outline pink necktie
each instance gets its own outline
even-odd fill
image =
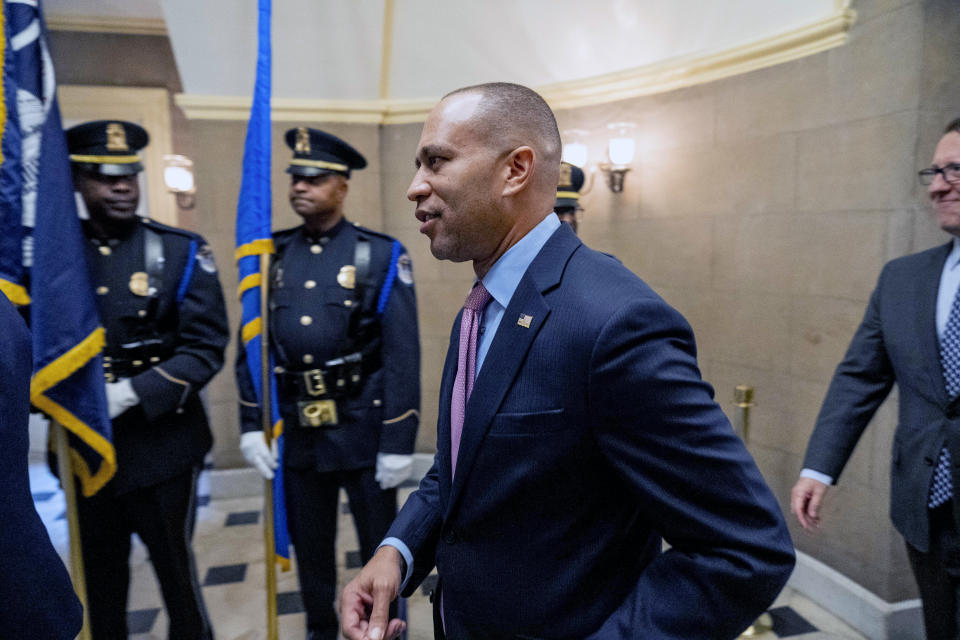
[[[465,416],[465,408],[473,387],[476,371],[476,359],[479,328],[483,309],[491,299],[491,295],[479,281],[471,291],[465,302],[461,319],[458,353],[458,366],[453,388],[451,407],[451,471],[455,472]]]

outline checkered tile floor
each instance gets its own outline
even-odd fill
[[[200,497],[194,545],[205,601],[214,626],[217,640],[260,640],[264,638],[265,590],[260,498],[221,499],[209,500],[206,478],[202,475],[199,485]],[[753,636],[760,640],[787,638],[795,640],[863,640],[862,636],[797,593],[787,588],[770,611],[774,630]],[[132,574],[128,616],[130,637],[139,640],[164,640],[167,633],[167,621],[159,591],[143,545],[135,539],[131,560]],[[30,469],[32,489],[37,510],[46,524],[54,544],[65,560],[68,556],[67,528],[63,495],[43,464],[33,464]],[[280,638],[298,640],[305,637],[305,620],[295,570],[286,573],[278,572],[278,619]],[[344,502],[339,519],[338,552],[338,575],[342,586],[354,576],[361,562],[348,507]],[[429,640],[433,639],[431,607],[426,595],[432,585],[430,577],[408,602],[409,640]],[[413,489],[400,489],[402,501]]]

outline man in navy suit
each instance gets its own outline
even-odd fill
[[[523,86],[498,83],[461,89],[443,98],[426,119],[416,158],[417,172],[408,191],[435,258],[472,262],[479,283],[493,298],[481,311],[473,387],[462,414],[456,411],[461,320],[456,321],[441,384],[437,454],[432,468],[404,506],[374,558],[344,590],[341,607],[344,635],[354,640],[392,638],[403,630],[403,622],[387,619],[387,604],[401,592],[408,596],[436,565],[435,632],[438,638],[648,638],[681,640],[735,638],[776,597],[795,563],[792,545],[778,505],[698,372],[692,331],[682,317],[615,259],[587,248],[553,212],[560,161],[560,140],[553,114],[540,96]],[[451,423],[463,423],[458,447],[453,447]],[[661,538],[672,546],[663,553]]]
[[[903,536],[922,600],[928,639],[960,639],[960,618],[956,602],[960,602],[960,510],[955,507],[960,478],[960,458],[960,300],[957,296],[960,272],[960,118],[950,123],[936,148],[931,167],[918,172],[943,230],[956,237],[945,245],[893,260],[884,267],[866,310],[865,316],[832,380],[809,443],[801,476],[792,491],[791,509],[805,530],[814,531],[820,526],[820,506],[829,486],[836,482],[866,426],[895,383],[899,386],[899,423],[894,437],[891,473],[891,519]]]
[[[0,377],[4,382],[4,389],[0,399],[0,484],[4,489],[4,498],[0,502],[0,518],[5,532],[0,537],[0,623],[0,636],[12,638],[33,638],[39,640],[66,640],[75,638],[83,623],[82,607],[73,590],[69,576],[54,548],[35,508],[30,491],[28,472],[28,424],[30,401],[29,391],[32,367],[32,345],[29,331],[23,319],[10,301],[0,292]]]

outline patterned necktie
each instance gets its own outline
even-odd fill
[[[948,320],[940,341],[940,355],[947,394],[950,399],[955,398],[960,392],[960,289],[958,289],[949,313]],[[951,499],[953,493],[951,469],[951,455],[945,446],[940,452],[931,487],[928,502],[928,508],[934,508],[943,504]]]
[[[457,372],[453,387],[451,407],[451,472],[455,472],[465,416],[465,408],[473,387],[476,371],[476,361],[478,337],[482,312],[491,299],[491,295],[479,281],[471,291],[465,302],[461,319],[459,339]]]

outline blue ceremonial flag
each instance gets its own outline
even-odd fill
[[[244,149],[242,181],[239,197],[236,227],[236,256],[239,274],[239,292],[242,304],[242,339],[246,353],[246,360],[260,406],[263,407],[262,370],[261,352],[264,328],[261,312],[261,295],[266,288],[261,275],[260,256],[274,252],[271,230],[271,52],[270,30],[271,18],[271,0],[258,0],[258,51],[254,92]],[[290,568],[289,537],[284,496],[282,463],[284,442],[282,421],[275,401],[270,403],[273,433],[281,463],[276,471],[272,484],[275,552],[277,560],[285,571]],[[269,396],[276,399],[276,380],[271,374]]]
[[[69,430],[73,472],[80,478],[83,495],[91,496],[110,480],[116,470],[116,464],[106,400],[101,355],[104,339],[86,266],[83,236],[76,210],[69,159],[56,96],[56,84],[39,0],[5,0],[3,4],[3,77],[2,160],[0,178],[0,288],[15,304],[29,304],[33,346],[33,374],[30,391],[32,404]]]

